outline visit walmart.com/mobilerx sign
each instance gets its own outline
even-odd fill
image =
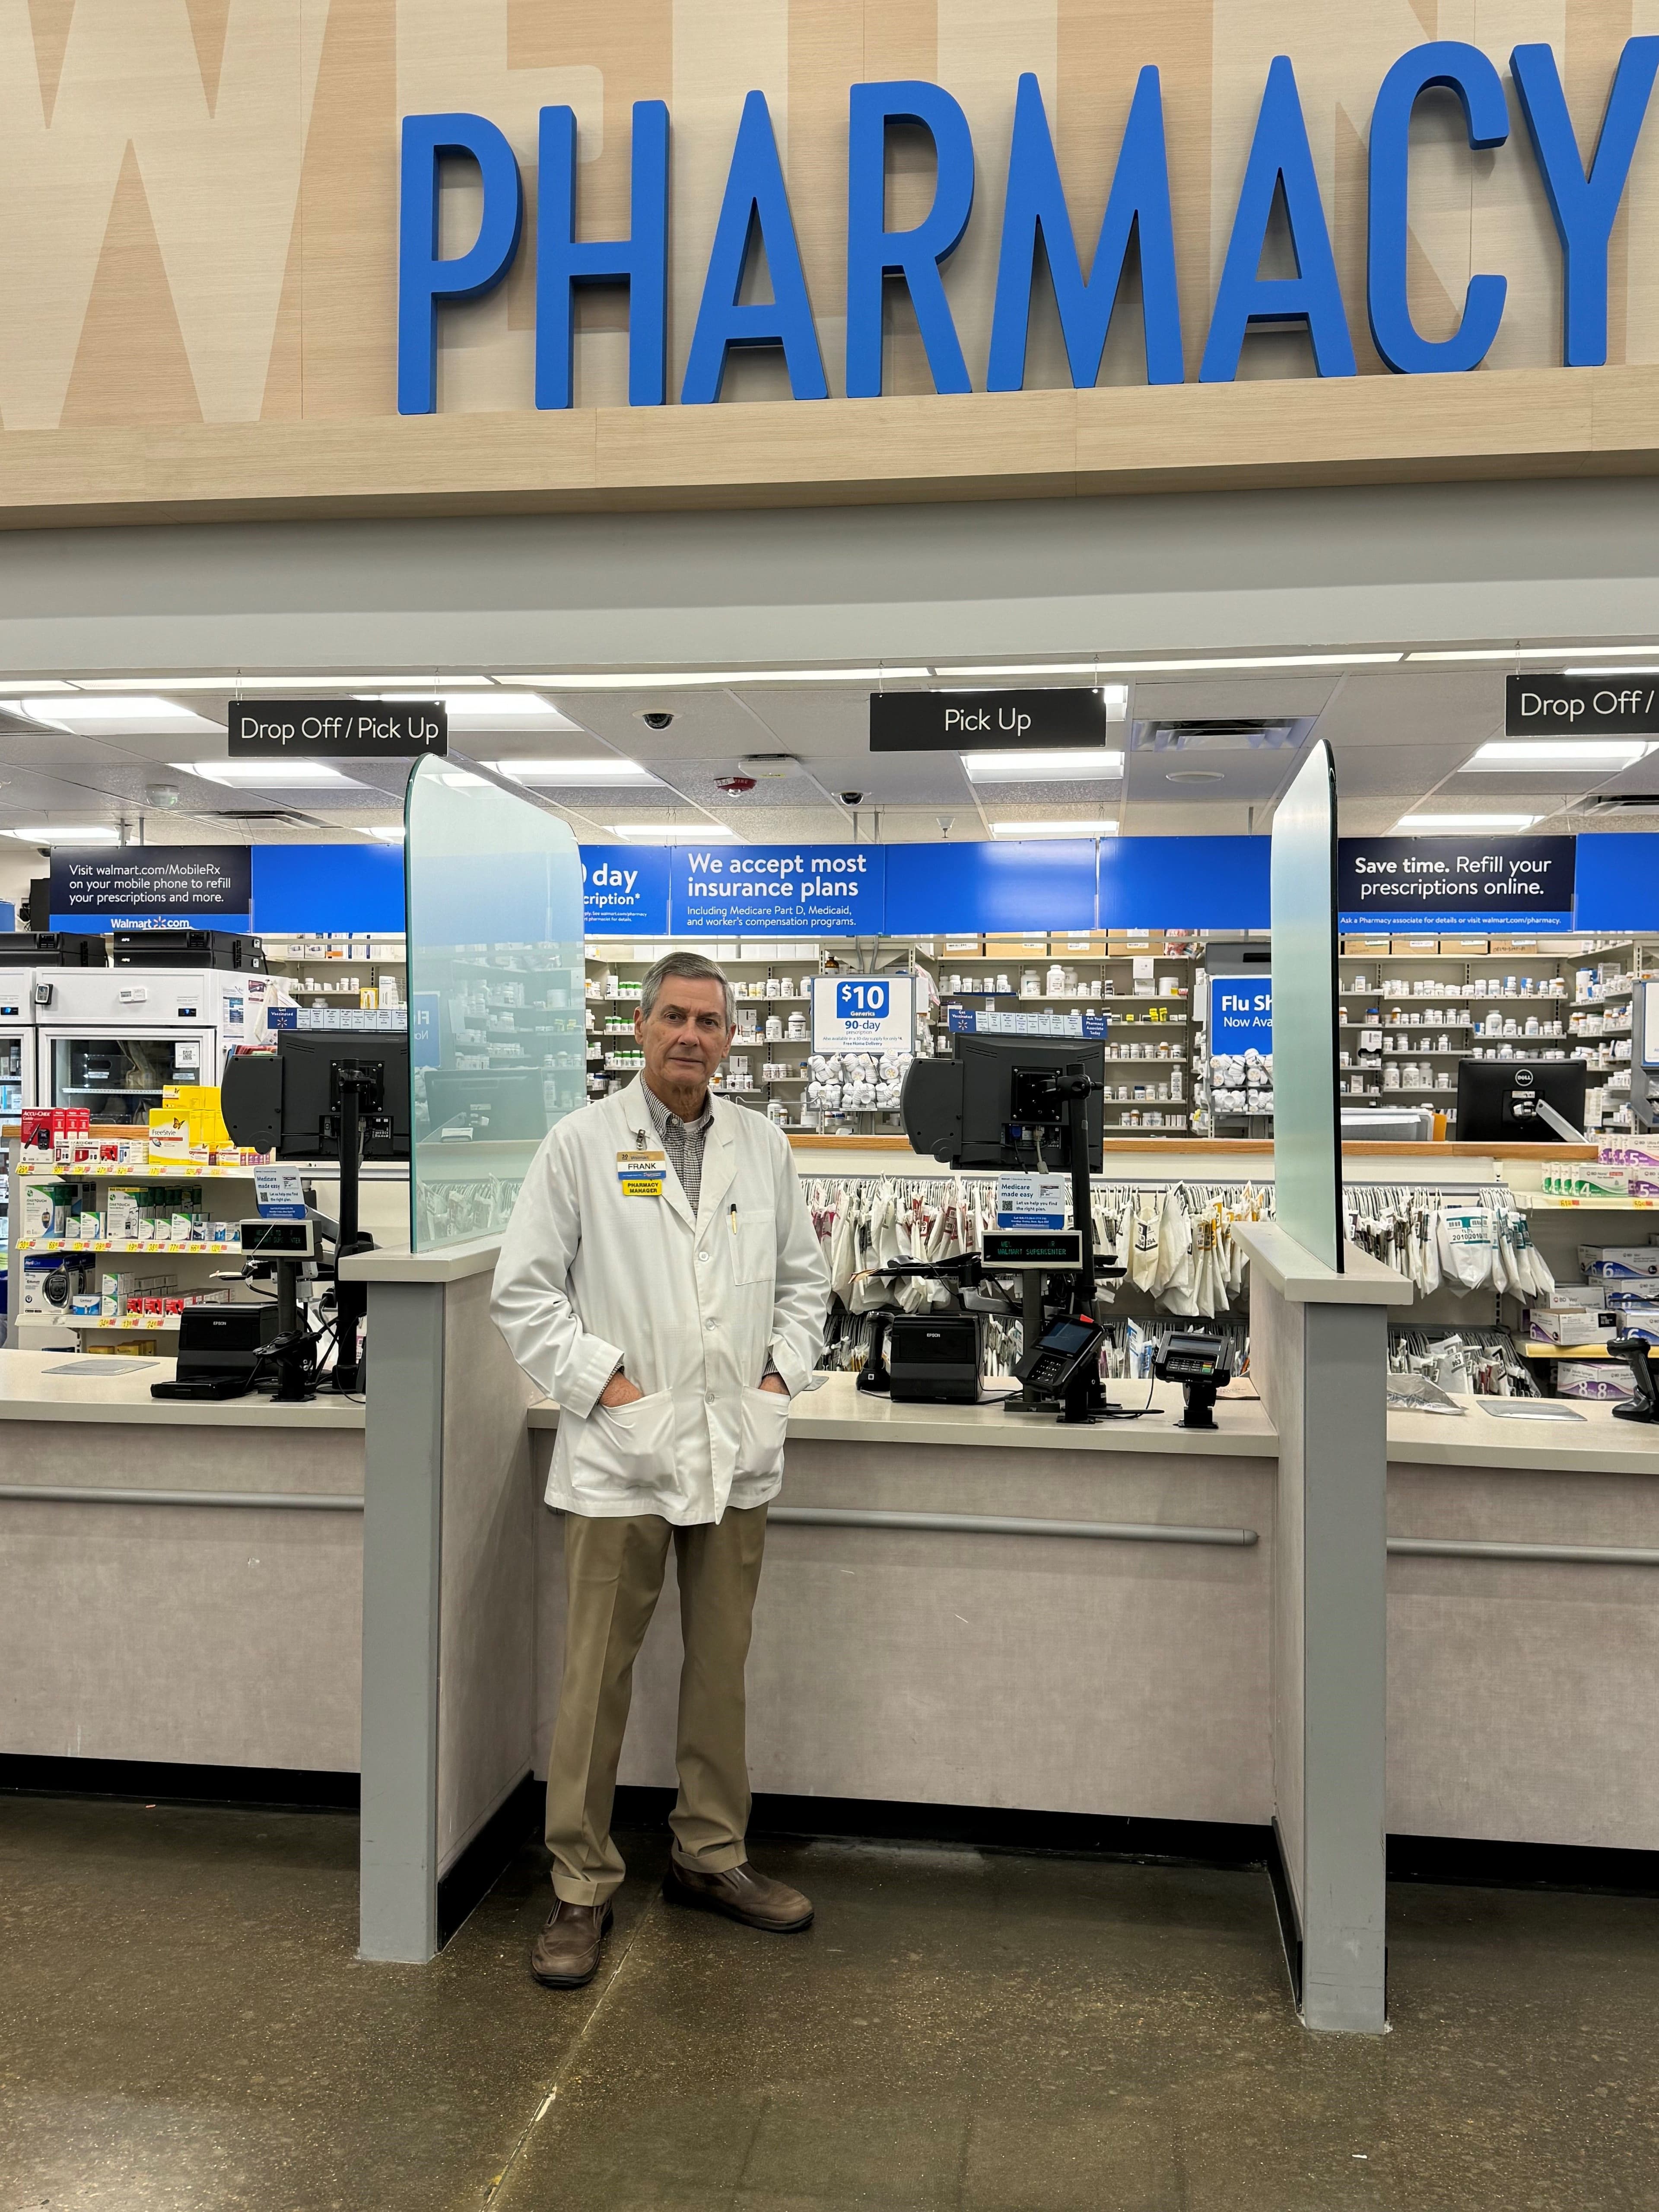
[[[275,700],[234,700],[230,703],[228,722],[230,757],[313,757],[331,759],[397,760],[447,755],[447,712],[441,701],[384,701],[361,699],[289,698]]]

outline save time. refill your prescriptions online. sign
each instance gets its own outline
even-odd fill
[[[781,349],[794,399],[828,397],[818,317],[844,317],[847,397],[876,397],[883,391],[884,300],[904,287],[936,392],[963,393],[975,388],[941,272],[975,219],[975,149],[963,106],[938,83],[899,81],[852,84],[848,94],[844,298],[812,303],[767,98],[751,90],[742,106],[678,398],[682,404],[717,402],[732,348]],[[1176,266],[1198,244],[1176,238],[1159,70],[1139,70],[1101,225],[1080,246],[1037,76],[1012,79],[1012,125],[984,390],[1023,388],[1036,269],[1046,260],[1074,387],[1093,386],[1133,242],[1147,381],[1178,385],[1185,376]],[[547,410],[573,405],[574,291],[585,284],[628,287],[629,404],[651,407],[668,401],[671,114],[662,100],[641,100],[631,110],[629,233],[605,240],[581,238],[575,111],[555,105],[539,110],[536,182],[534,405]],[[1487,358],[1504,317],[1508,280],[1492,270],[1471,274],[1451,332],[1427,337],[1413,321],[1407,285],[1413,114],[1453,101],[1475,204],[1483,188],[1482,154],[1505,144],[1511,129],[1509,94],[1497,63],[1473,44],[1438,40],[1412,47],[1385,72],[1369,116],[1364,313],[1378,355],[1403,374],[1471,370]],[[1322,377],[1358,374],[1350,319],[1363,303],[1343,296],[1292,58],[1269,64],[1202,349],[1200,381],[1231,382],[1252,325],[1304,326]],[[525,233],[525,180],[505,131],[483,114],[408,114],[402,122],[397,404],[404,415],[436,407],[439,310],[492,292],[513,270]],[[1563,365],[1595,366],[1607,360],[1608,248],[1659,71],[1659,36],[1625,40],[1598,118],[1570,108],[1557,55],[1544,43],[1514,46],[1508,74],[1561,255]],[[933,202],[920,222],[889,228],[889,138],[900,132],[932,148]],[[477,234],[463,252],[440,252],[441,184],[465,168],[479,201]],[[1261,273],[1276,206],[1281,207],[1294,276]]]

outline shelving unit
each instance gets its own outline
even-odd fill
[[[297,1003],[303,1006],[361,1006],[365,990],[372,994],[369,1005],[408,1006],[407,944],[404,934],[374,933],[306,936],[283,935],[261,937],[269,970],[283,977]],[[345,973],[356,975],[358,982],[349,988],[342,980]],[[380,994],[389,980],[396,999],[383,999]]]

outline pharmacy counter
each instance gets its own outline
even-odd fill
[[[0,1754],[343,1771],[358,1765],[364,1407],[325,1397],[307,1407],[277,1407],[264,1395],[209,1405],[154,1401],[149,1385],[173,1374],[170,1360],[8,1351],[0,1354],[0,1674],[6,1686]]]
[[[1269,1598],[1278,1475],[1278,1438],[1260,1402],[1222,1400],[1213,1436],[1176,1427],[1170,1392],[1156,1386],[1153,1418],[1073,1431],[993,1408],[897,1407],[836,1376],[794,1401],[783,1492],[774,1511],[749,1673],[753,1784],[764,1791],[1260,1823],[1271,1819]],[[1651,1759],[1651,1684],[1659,1678],[1659,1436],[1589,1405],[1577,1423],[1397,1414],[1389,1420],[1389,1827],[1398,1832],[1659,1849],[1659,1765]],[[641,1654],[623,1779],[672,1782],[678,1620],[665,1603]],[[539,1771],[556,1694],[563,1601],[560,1516],[537,1513],[537,1762]],[[545,1470],[557,1409],[531,1409],[538,1474]],[[1118,1383],[1121,1401],[1144,1403],[1148,1386]]]

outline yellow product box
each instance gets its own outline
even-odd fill
[[[95,1356],[117,1356],[159,1357],[159,1346],[155,1338],[131,1338],[118,1336],[113,1340],[106,1342],[83,1341],[80,1347],[83,1354]]]
[[[149,1120],[152,1133],[159,1127],[182,1122],[188,1127],[191,1145],[205,1148],[229,1145],[232,1140],[222,1113],[220,1091],[218,1086],[169,1085],[162,1090],[162,1107],[150,1110]]]

